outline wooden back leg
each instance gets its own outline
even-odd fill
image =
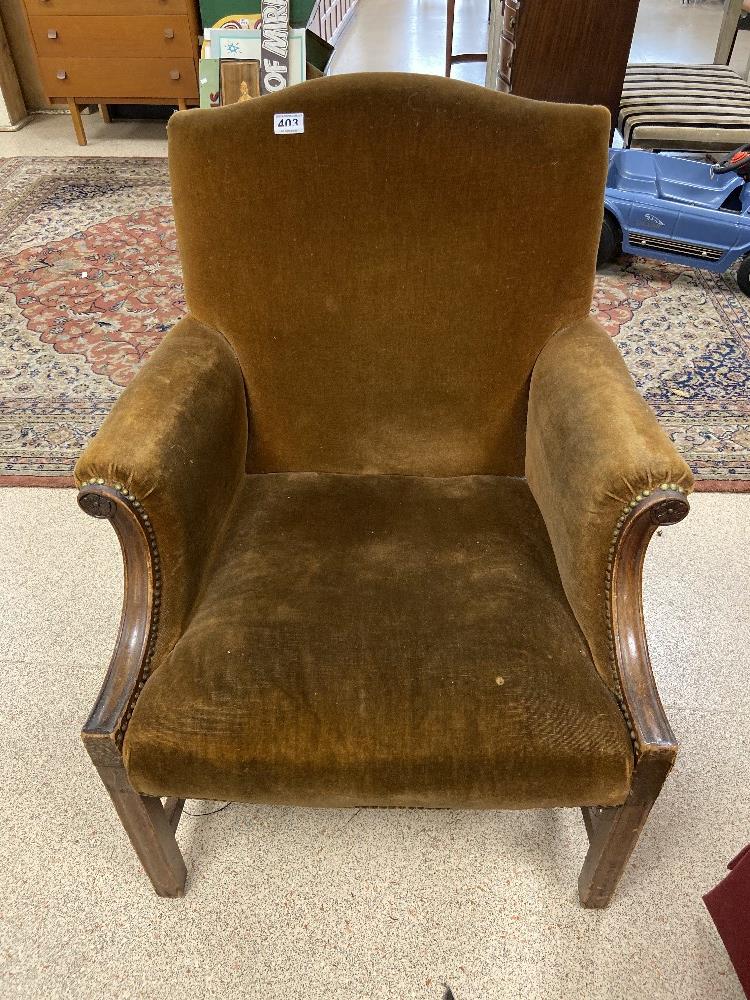
[[[621,806],[603,809],[583,808],[583,814],[590,845],[579,879],[579,893],[582,906],[600,909],[609,903],[653,805],[676,758],[677,744],[657,692],[648,652],[642,606],[642,575],[644,558],[651,536],[658,526],[676,523],[686,516],[689,508],[684,491],[676,484],[666,484],[638,495],[624,510],[617,524],[611,548],[606,580],[608,587],[606,607],[613,665],[617,679],[618,699],[626,719],[634,749],[634,766],[629,795]]]
[[[158,895],[168,897],[183,896],[186,877],[186,867],[175,838],[184,800],[170,797],[163,806],[160,798],[140,794],[131,785],[122,756],[123,742],[135,701],[151,670],[151,659],[155,646],[161,588],[158,551],[152,526],[141,504],[120,485],[112,487],[99,480],[84,484],[79,495],[79,505],[91,516],[110,520],[116,530],[123,552],[126,582],[120,634],[101,693],[82,731],[82,740],[114,804],[120,819],[140,860]]]

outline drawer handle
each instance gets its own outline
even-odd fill
[[[180,79],[181,75],[180,71],[175,69],[174,69],[170,71],[170,78],[175,81]]]
[[[165,39],[174,39],[175,35],[174,29],[170,28],[164,28],[164,35]]]
[[[53,39],[51,40],[57,39],[58,35],[58,32],[54,29],[49,29],[47,33],[48,40],[49,39]]]
[[[56,75],[57,79],[59,80],[63,80],[67,79],[67,72],[64,70],[59,70]]]

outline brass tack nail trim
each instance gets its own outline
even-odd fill
[[[628,504],[616,522],[611,545],[608,551],[608,557],[605,575],[605,616],[610,667],[615,686],[615,696],[627,726],[634,749],[636,757],[640,755],[641,748],[635,728],[635,724],[625,699],[620,679],[614,640],[614,625],[612,613],[611,586],[614,558],[620,533],[630,513],[640,501],[660,491],[674,491],[684,494],[688,492],[678,484],[666,483],[656,489],[644,491]]]
[[[120,483],[109,484],[102,478],[95,478],[83,483],[81,488],[107,485],[121,495],[143,526],[146,533],[150,556],[152,585],[153,593],[151,618],[146,645],[146,653],[136,682],[130,695],[127,705],[115,734],[115,742],[118,749],[122,749],[127,728],[133,713],[137,699],[147,679],[152,672],[152,662],[156,647],[161,601],[162,584],[159,555],[154,530],[141,502]]]

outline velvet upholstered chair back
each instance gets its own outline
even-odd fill
[[[319,79],[278,94],[223,109],[179,113],[169,123],[169,148],[175,210],[188,307],[197,319],[221,332],[233,346],[245,376],[250,415],[249,471],[314,471],[432,475],[523,474],[528,385],[533,364],[545,342],[558,329],[589,313],[601,217],[610,119],[604,109],[536,103],[443,78],[401,74],[362,74]],[[274,133],[274,113],[304,114],[303,134]]]

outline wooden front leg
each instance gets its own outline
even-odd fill
[[[674,759],[674,752],[662,754],[661,761],[651,760],[637,764],[629,797],[622,806],[607,808],[582,810],[590,845],[579,878],[579,895],[582,906],[589,908],[603,908],[610,902]]]
[[[140,794],[132,788],[120,757],[111,765],[95,764],[133,847],[158,896],[173,898],[183,896],[187,873],[186,867],[175,837],[175,831],[182,809],[182,800],[175,800],[181,804],[168,814],[160,799]]]

